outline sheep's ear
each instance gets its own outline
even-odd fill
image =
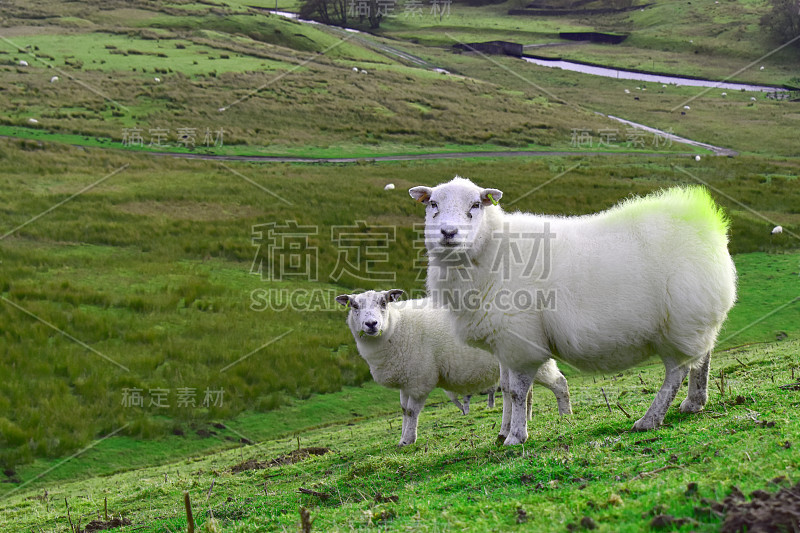
[[[392,302],[398,301],[405,291],[398,289],[393,289],[384,292],[385,296],[386,294],[387,301]]]
[[[483,206],[493,205],[497,205],[503,194],[501,190],[495,189],[483,189],[480,196]]]
[[[344,306],[349,306],[349,305],[351,297],[350,295],[343,294],[345,295],[340,295],[335,298],[336,302]]]
[[[417,186],[409,189],[409,195],[417,201],[426,205],[429,203],[429,200],[432,193],[432,188],[423,186]]]

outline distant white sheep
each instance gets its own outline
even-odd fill
[[[369,73],[367,71],[362,69],[361,71],[360,69],[360,74],[364,74],[365,75]]]
[[[39,121],[37,119],[33,118],[29,118],[28,121],[28,123],[33,124],[38,124]]]
[[[782,226],[776,226],[772,229],[771,234],[776,235],[774,234],[779,234],[783,233],[783,229]]]
[[[60,80],[58,76],[54,76],[50,78],[50,83],[54,83]]]
[[[155,77],[153,78],[154,82],[159,83],[161,82],[161,79],[159,77]]]
[[[397,301],[404,291],[397,289],[383,291],[369,291],[358,294],[340,295],[335,299],[339,303],[349,307],[347,322],[361,356],[365,359],[376,382],[387,387],[399,389],[403,419],[400,447],[416,442],[418,417],[430,392],[437,386],[456,394],[472,394],[495,386],[500,376],[499,366],[496,359],[486,351],[470,347],[456,340],[449,311],[433,307],[429,299]],[[535,381],[549,388],[556,394],[560,410],[569,408],[569,394],[566,381],[551,359],[544,364],[535,376]],[[523,403],[527,397],[527,389],[523,394]]]
[[[393,190],[395,189],[395,185],[393,183],[389,183],[384,186],[384,190]]]
[[[357,73],[359,72],[359,68],[357,67],[353,67],[352,70]]]
[[[510,420],[500,428],[507,445],[523,443],[528,437],[523,397],[541,363],[555,357],[584,371],[615,372],[634,366],[658,353],[666,368],[666,379],[646,414],[634,424],[635,431],[658,427],[688,372],[688,395],[681,405],[682,412],[700,412],[706,403],[710,355],[720,328],[736,297],[736,271],[726,246],[729,222],[702,187],[674,188],[642,198],[628,200],[605,212],[579,217],[561,217],[505,212],[495,204],[504,195],[500,190],[480,187],[458,176],[450,182],[434,187],[413,187],[409,194],[426,205],[425,238],[429,261],[427,284],[433,302],[453,311],[458,337],[473,344],[487,347],[508,371],[512,405]]]
[[[19,64],[19,66],[25,67],[29,66],[29,64],[28,62],[24,60],[20,60],[18,64]]]

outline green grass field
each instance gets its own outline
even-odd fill
[[[721,501],[734,490],[775,492],[780,486],[796,482],[800,464],[794,451],[800,432],[794,412],[800,399],[796,390],[778,388],[795,381],[797,340],[716,354],[713,360],[713,383],[707,411],[697,415],[681,415],[674,406],[661,429],[644,434],[629,432],[634,417],[645,409],[663,373],[659,365],[650,365],[611,376],[572,376],[570,380],[575,415],[559,420],[552,394],[537,388],[531,434],[527,445],[504,449],[494,444],[500,409],[489,410],[476,399],[470,416],[457,415],[454,406],[444,403],[431,405],[422,413],[418,443],[397,450],[400,420],[398,413],[317,429],[205,457],[182,458],[171,463],[83,481],[46,484],[0,502],[7,521],[17,531],[33,531],[40,527],[64,531],[68,526],[66,500],[73,523],[101,519],[106,498],[110,515],[131,520],[121,531],[184,531],[187,524],[181,493],[188,491],[193,502],[193,514],[202,531],[274,531],[298,529],[300,507],[308,508],[316,531],[366,529],[431,531],[570,530],[590,518],[600,531],[645,531],[658,514],[689,520],[667,528],[674,531],[718,531],[722,519],[710,511],[708,500]],[[291,463],[269,465],[299,448],[330,448],[330,453]],[[327,406],[350,401],[347,395],[329,399]],[[86,454],[104,458],[104,452],[92,450]],[[233,470],[248,461],[251,469]]]

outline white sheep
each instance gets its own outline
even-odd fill
[[[776,226],[772,229],[771,234],[780,234],[784,231],[783,230],[782,226]]]
[[[666,368],[666,379],[646,414],[634,424],[635,431],[658,427],[688,372],[688,395],[681,405],[682,412],[699,412],[706,404],[710,354],[720,328],[736,297],[736,272],[726,246],[729,222],[702,187],[674,188],[642,198],[632,198],[605,212],[580,217],[561,217],[505,212],[496,204],[503,192],[481,187],[459,177],[437,187],[413,187],[409,194],[426,205],[425,239],[429,258],[427,287],[436,304],[452,310],[458,336],[472,344],[486,346],[508,370],[512,404],[511,418],[500,429],[507,445],[523,443],[528,437],[522,398],[541,363],[554,357],[585,371],[614,372],[629,368],[658,353]]]
[[[393,183],[389,183],[384,186],[384,190],[393,190],[395,189],[395,185]]]
[[[29,64],[28,62],[24,60],[20,60],[18,64],[19,64],[19,66],[25,67],[29,66]]]
[[[430,392],[437,386],[457,394],[472,394],[494,386],[501,374],[497,360],[489,352],[468,346],[456,340],[449,311],[433,306],[428,298],[397,301],[404,291],[397,289],[336,296],[336,301],[350,308],[347,321],[361,356],[365,359],[376,382],[387,387],[399,389],[403,418],[400,447],[416,442],[418,417]],[[548,360],[535,375],[535,380],[553,391],[557,398],[560,412],[569,412],[569,394],[566,381],[553,360]],[[528,394],[523,391],[523,403]]]
[[[58,76],[54,76],[50,78],[50,83],[54,83],[60,80]]]

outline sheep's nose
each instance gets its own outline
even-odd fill
[[[374,329],[377,325],[377,321],[375,320],[367,320],[369,321],[365,321],[364,324],[367,328],[372,329]]]
[[[454,226],[443,226],[440,231],[441,231],[442,235],[447,239],[451,239],[455,237],[455,236],[458,232],[458,228]]]

